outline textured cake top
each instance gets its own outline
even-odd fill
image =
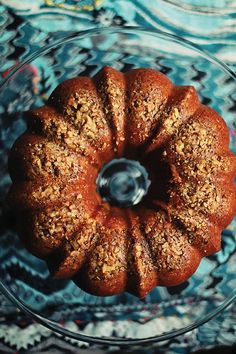
[[[106,66],[94,78],[82,77],[67,80],[58,86],[50,97],[46,105],[27,113],[27,130],[14,145],[10,157],[9,168],[13,183],[8,200],[17,209],[21,219],[21,232],[28,248],[36,255],[46,258],[53,273],[61,277],[74,277],[80,286],[90,292],[100,295],[110,295],[126,290],[142,297],[156,285],[175,285],[187,279],[196,269],[202,257],[220,250],[220,232],[231,221],[236,210],[236,192],[234,182],[236,171],[236,159],[229,150],[229,136],[225,122],[214,110],[201,104],[194,88],[190,86],[176,86],[163,74],[150,69],[135,69],[124,74]],[[96,189],[96,178],[105,163],[122,157],[138,161],[147,170],[151,185],[147,194],[137,206],[124,209],[113,206],[103,200]]]

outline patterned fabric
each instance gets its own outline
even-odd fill
[[[205,314],[220,303],[224,297],[236,288],[235,268],[236,260],[236,221],[223,234],[222,251],[210,258],[203,261],[196,275],[180,287],[173,289],[155,289],[143,302],[126,294],[116,297],[101,299],[83,293],[72,282],[52,280],[43,262],[28,254],[22,246],[14,232],[8,231],[8,225],[14,223],[11,215],[2,214],[1,207],[0,268],[0,275],[6,285],[30,306],[71,330],[90,335],[103,336],[119,336],[137,338],[154,335],[190,324],[196,313],[200,316]],[[235,15],[236,11],[232,2],[226,0],[217,2],[218,9],[214,8],[216,1],[204,0],[201,8],[196,6],[196,1],[184,0],[182,9],[177,1],[151,0],[147,2],[140,0],[118,0],[114,1],[102,0],[33,0],[16,1],[1,0],[0,5],[0,24],[2,32],[0,43],[0,74],[3,79],[8,74],[10,69],[30,53],[41,48],[68,32],[106,26],[124,26],[128,25],[150,27],[176,33],[196,42],[234,67],[236,55]],[[19,76],[9,85],[7,94],[0,93],[0,145],[2,153],[0,157],[0,198],[2,203],[9,181],[6,169],[7,153],[15,139],[25,127],[24,121],[16,112],[30,108],[33,102],[32,96],[37,93],[39,104],[44,102],[52,88],[65,77],[74,76],[76,72],[74,66],[79,63],[83,74],[91,74],[95,68],[97,58],[85,50],[66,67],[62,66],[68,53],[62,51],[55,51],[53,58],[42,60],[35,67],[29,64]],[[56,352],[89,353],[103,349],[55,334],[32,320],[14,306],[0,294],[0,353],[25,353]],[[233,304],[216,319],[178,338],[158,344],[158,353],[189,353],[194,350],[222,345],[231,345],[235,343],[236,333],[236,304]],[[217,73],[209,73],[205,67],[193,66],[186,74],[184,61],[178,75],[180,82],[194,81],[201,88],[206,104],[210,102],[213,107],[218,104],[218,96],[215,82],[220,83],[218,90],[223,91],[229,98],[226,109],[228,113],[227,117],[231,132],[231,147],[236,150],[236,123],[235,118],[236,104],[235,87],[230,80],[224,83]],[[113,66],[122,69],[137,66],[135,56],[124,55],[113,57]],[[170,64],[160,58],[156,65],[158,69],[176,78],[176,74]],[[141,352],[156,353],[157,346],[146,347]],[[10,132],[6,119],[6,112],[12,123]],[[209,86],[209,80],[214,74],[214,82]],[[132,348],[131,352],[138,353],[139,349]],[[69,53],[76,53],[71,45]],[[106,62],[106,56],[100,60]],[[111,347],[103,351],[112,351]],[[143,64],[148,65],[143,57]],[[203,276],[211,273],[210,277]]]

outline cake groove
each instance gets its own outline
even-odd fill
[[[127,216],[129,219],[129,235],[128,256],[127,260],[128,266],[127,270],[128,276],[131,280],[128,284],[127,289],[128,291],[141,297],[145,297],[149,291],[157,284],[157,275],[156,270],[153,263],[146,239],[140,227],[139,222],[139,218],[137,214],[131,210],[127,210]]]
[[[96,224],[93,220],[89,220],[82,224],[75,232],[71,238],[64,240],[59,249],[54,252],[55,256],[54,257],[50,256],[50,257],[47,261],[50,271],[54,277],[61,278],[70,278],[74,277],[86,262],[90,256],[96,245],[98,241],[98,233],[96,229]]]
[[[93,252],[93,256],[87,262],[84,267],[75,279],[76,283],[83,289],[95,295],[102,295],[105,289],[107,294],[112,295],[118,292],[123,292],[125,289],[127,277],[126,271],[127,265],[127,259],[126,255],[127,250],[126,246],[127,242],[125,235],[121,229],[115,231],[107,229],[103,229],[100,233],[99,242],[97,243]],[[94,288],[94,282],[96,285]]]
[[[102,159],[104,158],[103,154],[109,158],[113,153],[111,146],[112,142],[112,133],[107,123],[106,117],[103,110],[103,106],[98,94],[94,80],[86,77],[80,77],[78,78],[70,79],[65,81],[54,90],[49,99],[49,104],[58,107],[57,109],[61,111],[62,115],[74,125],[78,133],[78,141],[83,140],[86,144],[85,151],[91,147],[94,156],[94,151],[98,152]]]
[[[144,157],[147,153],[151,153],[159,148],[161,144],[158,141],[155,145],[154,143],[162,127],[162,116],[169,108],[168,106],[169,102],[169,98],[167,95],[165,99],[159,107],[159,109],[157,113],[156,113],[154,117],[155,123],[152,128],[148,138],[146,139],[145,143],[141,145],[139,149],[141,152]],[[172,96],[175,88],[172,86],[170,90],[169,95]]]
[[[79,139],[78,134],[76,130],[70,122],[69,122],[52,108],[46,109],[40,108],[32,111],[28,116],[27,121],[27,125],[31,131],[40,133],[49,140],[54,142],[60,146],[66,147],[67,149],[83,156],[88,156],[94,164],[94,150],[86,140],[82,138]]]
[[[43,182],[49,178],[59,178],[64,179],[70,177],[75,177],[79,169],[79,158],[75,153],[52,142],[48,141],[48,139],[39,135],[35,135],[30,133],[28,134],[23,134],[20,139],[13,145],[11,154],[9,160],[9,172],[13,181],[18,180],[37,180],[40,178]],[[18,169],[13,168],[17,165]],[[27,159],[24,157],[27,156]]]
[[[164,75],[151,69],[135,69],[125,73],[127,84],[127,117],[129,120],[129,124],[127,124],[128,143],[126,148],[125,153],[129,153],[130,149],[134,149],[145,144],[153,128],[153,125],[157,123],[156,114],[167,98],[172,85],[169,79]]]
[[[112,132],[112,144],[115,157],[116,156],[120,156],[123,154],[125,141],[124,127],[125,123],[125,96],[126,88],[125,75],[109,67],[105,67],[101,76],[100,72],[94,77],[94,81],[103,106],[103,111],[106,117],[107,123],[110,128]]]
[[[46,183],[42,184],[41,180],[37,181],[24,181],[20,183],[19,182],[14,186],[11,189],[9,193],[9,201],[12,199],[15,203],[15,207],[24,210],[31,209],[33,210],[45,208],[52,206],[56,206],[61,205],[65,202],[69,200],[75,195],[79,194],[80,190],[78,187],[78,179],[74,179],[74,180],[70,182],[66,181],[58,183],[55,179],[49,179]]]
[[[145,154],[146,153],[150,152],[168,143],[168,142],[172,135],[177,133],[181,126],[185,125],[190,118],[197,110],[200,104],[197,95],[195,91],[192,87],[188,86],[173,86],[169,96],[164,106],[160,116],[160,120],[158,129],[154,130],[148,145],[145,150]]]

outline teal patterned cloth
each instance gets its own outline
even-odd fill
[[[159,29],[182,36],[198,44],[227,63],[233,69],[236,65],[236,6],[235,1],[223,0],[216,1],[210,0],[199,1],[190,0],[176,1],[151,0],[147,1],[139,0],[118,0],[114,1],[102,0],[30,0],[18,1],[1,0],[0,5],[0,74],[3,79],[12,67],[32,52],[42,47],[66,33],[98,27],[115,26],[139,26]],[[90,347],[88,345],[58,336],[40,325],[35,323],[22,313],[18,313],[16,309],[0,294],[0,353],[37,353],[55,350],[55,353],[76,352],[80,353],[79,347]],[[198,349],[214,347],[221,345],[232,345],[236,343],[236,308],[235,303],[215,320],[210,322],[196,330],[168,342],[158,345],[158,353],[178,353],[186,354]],[[99,335],[106,335],[123,330],[125,336],[135,336],[135,322],[141,321],[152,316],[149,308],[144,304],[139,309],[139,314],[136,319],[137,310],[134,303],[128,310],[122,307],[114,309],[114,319],[112,323],[106,320],[102,307],[97,306],[83,307],[83,315],[77,314],[84,319],[81,325],[75,318],[67,324],[72,330],[80,325],[81,332],[86,327],[88,333]],[[40,261],[36,266],[31,264],[20,245],[17,254],[12,252],[10,246],[11,242],[17,242],[14,235],[0,238],[0,264],[6,264],[6,270],[13,272],[22,272],[22,279],[31,286],[31,290],[24,293],[25,298],[34,302],[38,309],[45,305],[44,293],[50,294],[50,283],[47,290],[43,289],[36,294],[34,287],[40,290],[40,281],[37,277],[37,267],[42,267]],[[235,262],[235,249],[236,225],[232,224],[230,228],[224,232],[228,233],[227,243],[224,248],[225,253],[220,255],[217,261],[222,264],[218,276],[223,278],[227,268],[224,263],[229,257],[231,262]],[[176,311],[172,321],[181,321],[181,316],[191,304],[191,299],[186,298],[186,303],[176,303]],[[0,124],[0,140],[1,148],[7,151],[10,147],[10,143],[7,138],[9,132],[5,129],[3,120]],[[0,101],[0,115],[7,111],[14,114],[15,104],[19,107],[20,101],[14,102],[9,98],[5,106]],[[230,126],[232,147],[236,149],[236,120],[232,119]],[[228,277],[229,282],[222,285],[229,293],[235,285],[235,275],[233,271]],[[231,117],[236,111],[236,95],[232,94]],[[157,349],[153,346],[141,351],[148,353],[157,353]],[[159,306],[157,310],[164,317],[168,308]],[[66,311],[55,312],[55,318],[66,316]],[[103,316],[103,325],[99,327],[92,325]],[[41,66],[43,70],[47,71],[47,63],[42,61]],[[169,331],[170,323],[160,322]],[[73,302],[77,295],[71,293],[70,301]],[[86,350],[96,351],[98,347],[92,346]],[[130,326],[130,314],[133,310],[134,315]],[[68,297],[71,289],[67,289],[67,293],[60,295]],[[18,133],[18,126],[14,126],[14,135]],[[27,109],[23,98],[21,107]],[[31,72],[37,81],[38,73]],[[197,311],[196,303],[192,310]],[[140,351],[132,350],[133,354]],[[47,83],[53,86],[55,82]],[[54,282],[53,287],[58,285]],[[110,351],[110,347],[105,350]]]

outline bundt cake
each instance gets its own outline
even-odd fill
[[[221,250],[221,231],[231,222],[236,210],[236,189],[233,181],[236,171],[236,158],[229,150],[229,134],[224,120],[212,109],[201,104],[194,88],[190,86],[176,86],[163,74],[151,69],[135,69],[122,73],[110,67],[104,67],[94,78],[78,77],[64,81],[53,91],[45,106],[26,112],[27,130],[13,145],[9,159],[9,171],[13,182],[8,195],[9,205],[16,211],[19,227],[19,232],[26,247],[35,255],[46,260],[50,271],[57,278],[72,278],[79,287],[92,294],[103,296],[116,294],[126,291],[142,298],[157,285],[172,286],[182,283],[194,273],[202,257]]]

